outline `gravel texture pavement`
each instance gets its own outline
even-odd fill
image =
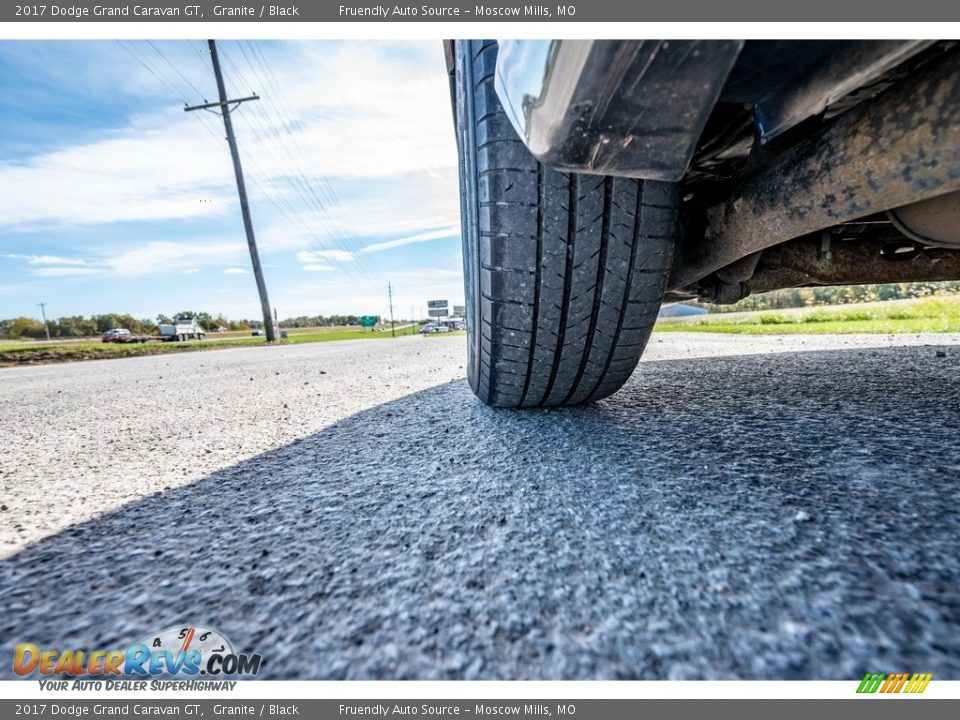
[[[922,671],[960,680],[960,336],[751,337],[672,333],[655,335],[642,364],[623,392],[592,406],[570,410],[508,411],[483,407],[465,387],[463,338],[418,338],[243,349],[0,370],[0,653],[9,659],[14,643],[28,641],[52,647],[119,648],[161,628],[188,622],[218,628],[240,649],[264,656],[263,676],[274,678],[680,678],[859,679],[865,672]]]

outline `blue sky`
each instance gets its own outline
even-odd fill
[[[189,308],[238,317],[259,318],[259,309],[228,150],[219,116],[203,111],[185,113],[182,106],[217,97],[205,41],[0,42],[0,280],[0,317],[39,316],[38,302],[46,302],[49,316],[122,312],[145,318]],[[233,115],[271,302],[281,317],[332,313],[387,314],[387,281],[393,284],[397,317],[423,316],[427,299],[462,300],[456,151],[441,42],[227,41],[218,43],[230,97],[259,94],[262,100],[245,104]]]

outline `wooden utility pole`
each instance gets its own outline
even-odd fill
[[[388,281],[388,292],[390,309],[391,327],[391,333],[392,337],[395,337],[394,320],[393,308],[392,299],[392,288],[390,283]]]
[[[267,342],[275,342],[276,332],[256,243],[241,163],[232,124],[231,115],[232,109],[243,102],[260,99],[257,95],[232,100],[228,100],[217,52],[215,41],[211,39],[208,43],[219,94],[219,102],[184,107],[186,112],[217,107],[223,120],[227,140],[231,153],[236,180],[247,241],[260,300]]]
[[[37,304],[41,308],[47,341],[50,341],[50,332],[45,313],[45,305],[48,303],[42,302]]]

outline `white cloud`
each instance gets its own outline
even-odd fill
[[[237,267],[231,267],[224,270],[222,274],[231,275],[244,275],[249,274],[247,270],[243,268]]]
[[[39,277],[61,277],[74,276],[93,275],[100,274],[104,272],[103,268],[67,266],[68,267],[42,267],[32,271],[32,274]]]
[[[235,122],[245,169],[254,199],[264,193],[292,197],[298,188],[284,179],[304,175],[327,207],[335,205],[331,192],[338,178],[399,178],[405,175],[449,172],[456,166],[456,150],[450,114],[448,89],[439,42],[436,47],[402,43],[358,42],[345,43],[307,42],[263,46],[292,114],[278,98],[265,93],[262,101],[245,108]],[[216,118],[173,108],[131,117],[125,126],[15,162],[0,163],[0,188],[5,208],[0,225],[27,229],[142,220],[218,217],[236,213],[237,204],[228,153]],[[90,68],[109,62],[109,54],[91,51],[87,67],[76,72],[88,77]],[[247,66],[234,42],[226,41],[223,49],[245,71]],[[187,43],[165,45],[167,53],[191,53]],[[152,58],[152,48],[136,42],[137,50]],[[121,47],[116,48],[117,56],[129,60]],[[234,76],[234,87],[248,84]],[[164,75],[170,70],[157,62]],[[161,86],[155,77],[147,83]]]
[[[184,271],[197,267],[197,263],[206,264],[222,264],[226,262],[239,260],[245,248],[241,241],[233,242],[216,241],[212,242],[190,242],[178,243],[166,241],[154,241],[128,250],[106,260],[110,268],[129,277]]]
[[[322,213],[314,211],[298,212],[294,222],[290,222],[276,214],[264,215],[262,203],[257,204],[257,215],[265,226],[262,232],[258,229],[258,242],[263,252],[324,250],[337,249],[354,253],[356,261],[362,262],[356,255],[362,245],[403,234],[414,235],[444,227],[459,226],[459,190],[456,170],[452,169],[438,173],[410,174],[399,178],[372,180],[359,187],[349,186],[340,193],[340,207],[337,215],[345,219],[345,224],[338,226]],[[365,264],[375,265],[375,254],[366,255]]]
[[[281,264],[290,286],[310,287],[301,300],[315,312],[330,312],[330,307],[384,314],[386,276],[383,250],[460,234],[455,141],[440,43],[381,41],[259,43],[285,97],[238,76],[233,66],[248,67],[234,40],[223,42],[229,92],[261,91],[262,101],[246,104],[235,120],[260,250],[266,266],[297,253],[298,265]],[[109,97],[111,110],[126,100],[130,115],[105,111],[96,127],[72,127],[66,118],[54,144],[39,142],[36,154],[0,163],[1,232],[13,230],[25,240],[6,249],[37,255],[21,257],[24,278],[44,268],[65,274],[71,268],[132,277],[165,274],[239,274],[248,262],[230,161],[219,118],[205,113],[183,113],[178,105],[193,96],[147,44],[127,42],[188,95],[171,102],[170,88],[133,61],[119,44],[67,43],[68,50],[41,43],[56,80],[46,80],[43,90],[68,84],[92,102]],[[156,43],[201,89],[213,91],[210,75],[202,71],[189,42]],[[436,279],[435,284],[409,280],[409,304],[458,293],[458,278]],[[229,289],[240,299],[243,283],[224,280],[194,284],[201,297]],[[32,68],[36,59],[29,52],[18,52],[23,68]],[[285,285],[277,281],[270,288],[281,304]],[[115,224],[101,234],[80,227]],[[403,277],[391,268],[390,279],[403,285]],[[298,272],[327,273],[323,278],[302,276]],[[433,252],[426,265],[443,262]],[[250,317],[258,312],[254,293]]]
[[[308,263],[325,260],[332,260],[338,262],[346,262],[351,261],[355,258],[353,252],[335,249],[329,249],[331,250],[301,251],[296,253],[297,260],[304,263]]]
[[[359,251],[363,254],[376,253],[395,248],[411,244],[424,242],[459,235],[461,227],[457,225],[430,231],[414,235],[377,243],[365,246]]]
[[[456,146],[451,117],[449,89],[440,42],[425,45],[397,42],[356,42],[342,43],[304,42],[287,45],[288,52],[278,52],[275,45],[267,51],[280,85],[289,90],[284,95],[295,117],[295,123],[280,124],[273,115],[270,123],[283,139],[318,161],[315,166],[324,176],[369,178],[394,176],[456,166]],[[282,162],[285,157],[278,138],[268,136],[259,148],[262,164]],[[257,124],[237,121],[237,132],[241,138],[257,129]],[[237,53],[228,42],[226,51]],[[276,103],[276,97],[261,101]]]
[[[88,261],[81,259],[47,255],[36,255],[8,254],[7,257],[13,259],[19,259],[26,260],[29,265],[67,265],[80,266],[87,265]]]
[[[127,221],[218,216],[234,207],[229,180],[229,166],[222,152],[200,128],[187,126],[183,119],[172,116],[151,118],[147,123],[137,121],[113,136],[39,154],[19,163],[0,163],[0,189],[8,201],[0,225],[30,229]],[[214,202],[200,202],[213,197]]]
[[[11,253],[5,256],[11,259],[26,261],[27,270],[31,276],[44,278],[95,275],[105,272],[108,268],[103,261],[72,258],[50,255],[16,254]]]
[[[201,265],[222,265],[226,262],[242,260],[246,250],[241,241],[229,242],[224,241],[179,243],[164,241],[155,241],[131,248],[111,257],[93,257],[83,258],[42,255],[8,254],[8,258],[25,260],[31,275],[46,277],[90,275],[101,273],[114,273],[127,277],[136,277],[177,272],[185,274],[195,274],[201,272]],[[247,272],[241,268],[236,268],[236,272]]]
[[[291,317],[302,314],[306,315],[339,313],[348,314],[379,314],[388,317],[389,311],[386,284],[359,282],[332,273],[320,282],[311,282],[307,279],[271,287],[271,300],[280,310],[282,317]],[[453,265],[441,267],[392,272],[394,312],[397,317],[408,317],[412,313],[418,317],[427,317],[426,301],[430,299],[448,299],[451,304],[463,304],[462,272]],[[256,317],[257,307],[255,295],[241,315]]]

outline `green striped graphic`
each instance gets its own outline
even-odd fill
[[[867,673],[864,677],[856,692],[859,693],[876,693],[886,676],[887,675],[880,673]]]
[[[918,694],[923,693],[932,678],[932,674],[916,673],[911,674],[905,673],[894,674],[874,673],[866,673],[855,692],[867,694],[880,692],[882,694],[895,694],[899,693]]]

